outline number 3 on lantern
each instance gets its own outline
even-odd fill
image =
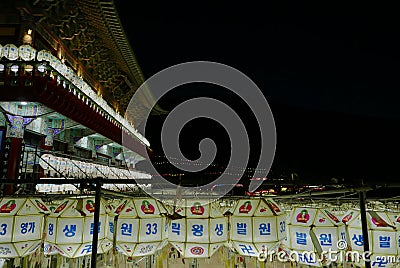
[[[279,223],[280,227],[280,231],[281,233],[285,232],[285,223],[286,222],[282,221]]]
[[[149,224],[146,224],[147,229],[146,234],[147,235],[153,234],[157,234],[157,223],[152,223],[154,224],[147,223]],[[153,230],[152,232],[152,228],[153,226]]]
[[[1,224],[0,226],[1,230],[0,228],[1,232],[0,230],[0,235],[4,236],[5,234],[6,236],[7,230],[7,224]]]

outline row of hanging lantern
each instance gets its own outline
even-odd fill
[[[133,199],[126,199],[114,207],[101,199],[100,214],[98,225],[98,244],[97,249],[98,254],[105,253],[114,248],[119,252],[130,257],[137,257],[151,255],[166,245],[167,239],[166,218],[161,216],[164,210],[156,200],[149,198],[137,198]],[[45,247],[45,254],[53,254],[57,253],[69,258],[75,258],[91,254],[92,250],[92,241],[94,230],[94,198],[75,198],[73,199],[67,199],[63,202],[47,217]]]
[[[77,194],[81,193],[80,187],[79,189],[79,184],[53,184],[50,183],[46,184],[36,184],[36,191],[39,193],[64,194],[62,193]],[[101,186],[104,189],[121,192],[138,192],[142,189],[150,188],[151,186],[148,184],[141,184],[135,185],[129,184],[105,183]]]
[[[302,207],[295,207],[290,212],[287,219],[288,234],[282,244],[282,249],[285,253],[286,260],[302,265],[315,266],[320,267],[330,265],[333,261],[337,265],[348,263],[354,266],[361,267],[365,267],[365,260],[370,261],[372,267],[393,267],[398,264],[397,258],[400,253],[400,233],[397,228],[400,223],[398,213],[391,212],[367,210],[366,215],[367,226],[368,230],[369,252],[364,252],[364,241],[361,220],[361,214],[359,209],[350,209],[340,217],[335,215],[328,209],[324,208]]]
[[[43,245],[44,255],[60,254],[65,257],[74,258],[91,254],[94,229],[94,215],[95,207],[94,198],[86,197],[82,198],[66,198],[59,205],[52,207],[47,205],[39,198],[3,198],[0,203],[0,258],[10,258],[23,257],[33,253]],[[98,225],[98,253],[104,253],[113,248],[114,236],[115,232],[118,243],[115,249],[130,256],[138,256],[154,254],[155,250],[162,247],[161,241],[165,242],[167,237],[165,232],[161,235],[166,219],[161,217],[159,205],[154,199],[138,199],[126,200],[114,209],[105,200],[101,198],[100,209],[100,215]],[[140,242],[156,242],[158,246],[151,250],[147,250],[151,247]],[[159,227],[160,235],[148,237],[148,227],[154,228],[149,233],[156,234]],[[126,233],[130,237],[125,244],[123,237]],[[114,226],[118,227],[114,233]],[[115,219],[121,217],[119,221]],[[117,231],[121,229],[123,233]]]
[[[21,60],[26,61],[31,61],[36,60],[40,62],[46,62],[55,70],[65,78],[76,87],[74,91],[78,96],[79,98],[86,99],[86,104],[96,104],[96,109],[110,121],[123,127],[127,129],[129,133],[147,146],[151,146],[148,141],[142,134],[140,134],[130,122],[114,110],[103,98],[95,93],[96,91],[91,88],[89,84],[84,81],[71,67],[67,66],[64,62],[53,55],[50,51],[44,50],[39,51],[27,44],[22,45],[18,47],[13,44],[0,45],[0,59],[3,57],[11,61]],[[46,64],[38,66],[38,72],[44,72],[46,69]],[[17,68],[10,70],[16,73],[18,72],[18,65],[12,65]]]
[[[357,266],[364,266],[363,259],[349,259],[349,256],[361,256],[364,251],[360,211],[356,209],[349,210],[342,216],[335,215],[327,208],[295,207],[286,213],[277,203],[270,199],[241,199],[227,212],[223,213],[217,203],[206,200],[186,200],[173,208],[152,198],[130,198],[111,204],[101,198],[97,253],[106,253],[112,249],[128,257],[137,257],[151,255],[162,249],[169,243],[185,258],[209,258],[223,246],[242,256],[255,257],[262,261],[266,260],[272,252],[283,252],[287,258],[295,253],[298,258],[295,263],[304,265],[319,266],[329,265],[332,260],[328,258],[321,258],[325,252],[353,253],[333,262],[351,262]],[[59,254],[67,258],[77,258],[91,254],[94,228],[94,198],[90,197],[66,198],[56,206],[45,205],[41,198],[2,198],[0,204],[0,258],[12,258],[28,256],[43,247],[45,255]],[[394,264],[399,251],[400,235],[398,214],[370,210],[366,212],[372,263],[379,267],[389,267]]]
[[[100,206],[100,216],[98,234],[98,253],[104,253],[113,248],[114,242],[116,251],[130,257],[151,255],[170,242],[185,258],[192,258],[211,257],[222,245],[241,247],[242,243],[252,243],[263,242],[250,232],[254,229],[266,228],[274,234],[274,238],[265,240],[269,242],[276,242],[281,238],[276,235],[276,221],[271,210],[264,214],[264,210],[269,208],[265,200],[253,200],[239,201],[238,206],[246,205],[245,209],[237,209],[231,219],[223,214],[216,204],[205,200],[185,200],[182,208],[175,211],[180,215],[182,219],[172,220],[165,216],[171,213],[163,204],[151,198],[123,199],[114,209],[102,199]],[[31,209],[30,212],[38,215],[30,217],[36,222],[28,223],[36,227],[31,230],[39,234],[36,238],[37,246],[44,240],[44,251],[45,255],[60,254],[65,257],[74,258],[91,254],[94,223],[94,198],[84,197],[86,198],[66,198],[57,206],[51,209],[38,199],[18,199],[2,200],[3,207],[13,208],[15,203],[22,204],[35,202],[38,211]],[[16,243],[34,240],[25,235],[18,240],[14,226],[22,225],[15,220],[17,225],[13,226],[13,221],[0,214],[1,223],[0,227],[4,227],[4,232],[10,230],[8,235],[14,239],[9,241],[2,239],[10,243]],[[228,225],[231,220],[235,221],[235,226],[243,225],[247,233],[244,240],[237,236],[243,232],[236,228],[237,234],[230,234]],[[24,256],[14,250],[12,254],[2,254],[0,257],[9,257]],[[10,209],[26,215],[24,210]],[[33,248],[33,242],[23,248]],[[20,244],[13,244],[10,248],[15,249]],[[258,220],[251,217],[260,216]],[[266,222],[259,221],[264,217]],[[250,256],[256,256],[256,251]],[[235,242],[229,244],[230,239]],[[9,214],[12,220],[13,214]],[[248,207],[253,209],[247,211]],[[42,238],[42,233],[46,235]],[[250,247],[254,247],[253,243]]]
[[[55,156],[51,154],[43,154],[39,160],[39,165],[42,167],[44,171],[50,173],[50,176],[55,176],[59,175],[72,177],[76,178],[91,177],[103,177],[112,179],[125,178],[150,178],[151,175],[140,172],[104,165],[82,161],[69,159],[68,158]]]

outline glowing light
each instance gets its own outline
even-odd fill
[[[38,69],[39,72],[43,73],[45,71],[46,67],[42,64],[40,65],[39,65],[37,69]]]
[[[26,65],[25,67],[25,71],[30,72],[32,72],[33,68],[33,66],[31,65]]]
[[[17,65],[12,65],[10,69],[11,69],[11,71],[15,73],[18,72],[19,68],[19,66]]]

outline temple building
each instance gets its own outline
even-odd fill
[[[134,169],[136,163],[146,159],[150,144],[137,128],[143,119],[143,114],[151,108],[155,114],[164,112],[159,106],[151,107],[152,94],[149,90],[140,97],[142,102],[134,107],[133,119],[123,116],[131,98],[137,89],[145,80],[123,29],[112,1],[87,0],[83,1],[49,1],[45,0],[31,1],[0,1],[0,125],[1,161],[0,178],[7,179],[54,177],[84,178],[101,177],[130,178],[134,176],[148,181],[152,176]],[[3,185],[4,193],[11,194],[17,189],[12,185]],[[125,172],[130,169],[136,173]]]

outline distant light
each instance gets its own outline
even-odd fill
[[[0,72],[3,72],[5,68],[4,64],[0,64]]]
[[[269,179],[265,177],[262,178],[258,177],[256,178],[254,177],[249,180],[260,181],[260,180],[265,181]]]
[[[28,103],[24,101],[20,102],[21,105],[27,105]]]
[[[10,69],[11,69],[11,71],[15,73],[18,72],[19,68],[19,66],[17,65],[12,65]]]
[[[32,36],[29,34],[25,34],[22,39],[23,44],[31,45],[32,43]]]
[[[31,71],[32,73],[33,67],[32,65],[31,65],[26,65],[25,68],[26,71],[30,73]]]
[[[37,68],[39,72],[43,73],[45,71],[46,67],[42,64],[37,67]]]

